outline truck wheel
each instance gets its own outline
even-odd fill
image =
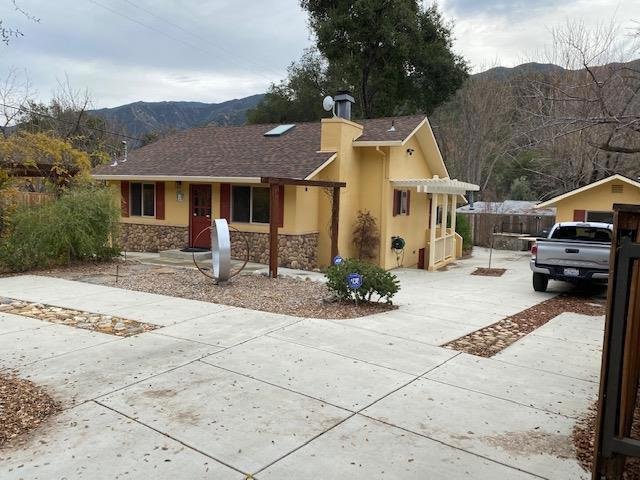
[[[540,273],[533,273],[533,287],[536,292],[544,292],[547,290],[548,282],[548,276],[544,274]]]

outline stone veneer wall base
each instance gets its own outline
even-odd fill
[[[319,237],[318,233],[296,235],[292,234],[280,234],[278,238],[278,252],[279,266],[287,268],[310,270],[316,269],[318,265],[317,254]],[[250,246],[250,256],[249,261],[262,264],[269,264],[269,233],[231,231],[231,254],[233,258],[245,259],[246,244],[242,237],[246,235]]]
[[[188,227],[145,224],[121,223],[120,244],[122,248],[128,251],[141,252],[157,252],[165,250],[178,249],[186,248],[188,245]]]
[[[165,250],[188,248],[189,236],[188,227],[146,224],[121,223],[120,244],[126,251],[143,252],[157,252]],[[288,268],[311,270],[316,269],[318,265],[317,253],[319,237],[318,233],[296,235],[292,234],[280,234],[278,239],[279,247],[279,265]],[[231,231],[231,254],[234,259],[245,259],[245,243],[243,236],[248,239],[250,247],[250,256],[249,261],[268,265],[269,257],[269,233]]]

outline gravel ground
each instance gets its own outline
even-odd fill
[[[6,297],[0,297],[0,311],[12,314],[21,315],[59,324],[125,337],[156,329],[158,326],[133,320],[83,311],[69,309],[42,304],[13,299]]]
[[[15,440],[18,436],[36,428],[49,416],[59,411],[61,407],[45,391],[31,382],[12,375],[0,374],[0,449],[9,442]]]
[[[471,333],[446,344],[445,347],[470,354],[485,357],[490,357],[498,353],[521,338],[543,325],[563,312],[573,312],[586,315],[599,316],[605,314],[605,304],[603,300],[574,295],[561,295],[545,301],[484,328]]]
[[[274,280],[261,275],[238,275],[227,286],[218,286],[194,269],[140,264],[131,260],[97,264],[86,263],[58,269],[30,272],[37,275],[44,275],[117,287],[127,289],[204,301],[257,310],[303,317],[339,319],[359,317],[396,308],[390,305],[374,303],[357,305],[347,302],[336,302],[331,299],[331,294],[323,283],[293,278],[282,277]],[[116,265],[118,276],[116,280]]]
[[[587,471],[591,472],[594,447],[597,416],[597,405],[595,402],[583,417],[579,419],[573,431],[573,440],[576,450],[578,459],[583,468]],[[640,480],[640,458],[635,458],[629,457],[626,462],[622,480]],[[633,438],[640,438],[640,410],[636,406],[631,434]]]

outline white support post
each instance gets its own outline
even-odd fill
[[[447,222],[448,200],[448,195],[444,194],[443,197],[442,215],[441,224],[441,237],[446,237],[447,231],[446,232],[447,226]]]
[[[435,262],[435,248],[436,226],[437,212],[438,194],[431,194],[431,205],[430,220],[429,243],[429,249],[428,262],[427,269],[431,270]]]
[[[456,195],[451,195],[451,214],[450,212],[451,218],[451,231],[453,235],[455,233],[456,225],[456,213],[457,208]]]

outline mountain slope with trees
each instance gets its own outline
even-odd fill
[[[147,134],[184,129],[211,124],[222,125],[237,125],[246,123],[246,112],[257,105],[263,98],[263,93],[239,99],[235,99],[219,103],[189,102],[185,101],[137,102],[116,107],[90,110],[89,114],[103,119],[113,125],[121,126],[130,136],[141,138]]]
[[[543,200],[618,173],[637,179],[640,172],[640,45],[634,36],[619,34],[615,26],[590,30],[580,23],[569,22],[552,31],[553,49],[542,64],[529,63],[510,69],[499,67],[470,77],[451,99],[435,111],[431,118],[438,141],[452,176],[466,179],[480,185],[482,200],[520,199],[525,200]]]

